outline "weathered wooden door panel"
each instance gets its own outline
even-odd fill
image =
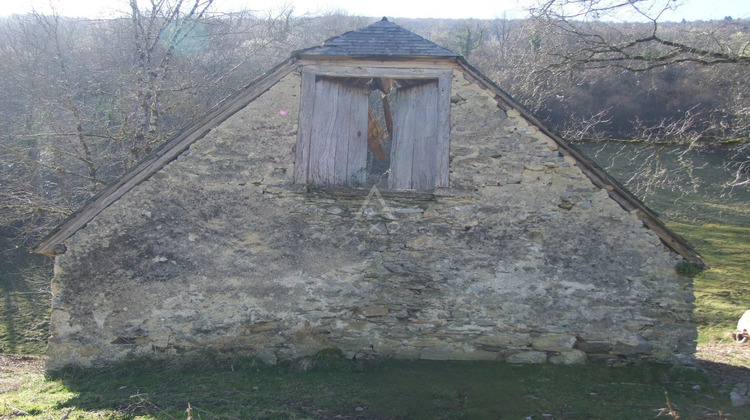
[[[359,185],[364,182],[366,174],[368,106],[366,89],[329,78],[318,78],[315,83],[311,114],[308,129],[300,135],[304,136],[309,135],[309,139],[302,138],[302,143],[310,146],[305,152],[309,159],[307,167],[306,182],[316,185]]]
[[[437,81],[412,87],[399,89],[396,93],[394,120],[393,144],[391,154],[391,173],[389,179],[389,187],[396,189],[410,189],[429,190],[435,188],[437,163],[438,141],[438,98]]]

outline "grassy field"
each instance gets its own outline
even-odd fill
[[[42,371],[43,358],[0,355],[0,419],[13,418],[58,419],[127,419],[138,418],[175,419],[503,419],[623,419],[676,418],[669,412],[668,399],[681,419],[750,419],[750,407],[732,407],[728,394],[737,381],[750,382],[750,350],[727,339],[738,318],[750,305],[750,194],[746,191],[708,195],[710,184],[691,193],[663,188],[645,199],[646,203],[664,216],[671,228],[688,239],[712,268],[695,275],[696,312],[703,371],[660,365],[633,366],[614,369],[589,364],[581,366],[528,365],[520,366],[493,363],[377,361],[353,363],[332,352],[271,368],[247,359],[220,359],[209,355],[195,360],[149,361],[139,360],[100,370],[69,370],[46,377]],[[0,317],[0,349],[5,353],[36,355],[43,353],[49,295],[47,290],[49,266],[13,260],[0,266]],[[706,182],[717,187],[722,180],[704,174]],[[598,153],[604,164],[609,158],[604,152]]]
[[[576,366],[530,365],[522,366],[494,363],[389,361],[357,363],[329,355],[300,360],[290,365],[271,367],[258,364],[251,360],[220,360],[209,358],[180,363],[171,362],[135,361],[104,370],[68,370],[46,379],[41,375],[30,375],[20,388],[0,395],[0,418],[9,418],[23,410],[25,418],[126,419],[130,418],[185,419],[251,419],[498,419],[651,419],[668,407],[666,395],[683,419],[721,418],[719,413],[734,418],[749,418],[750,408],[734,408],[726,398],[698,370],[683,370],[663,365],[654,365],[613,369],[595,365]]]
[[[0,353],[29,354],[41,354],[45,351],[50,303],[50,292],[51,266],[48,257],[35,256],[23,251],[17,251],[6,255],[0,254]]]
[[[705,261],[712,267],[696,276],[695,281],[696,308],[695,312],[699,326],[699,343],[710,343],[727,339],[727,333],[735,329],[738,320],[746,310],[750,310],[750,226],[707,224],[696,225],[685,222],[671,222],[670,226],[689,240],[701,253]]]

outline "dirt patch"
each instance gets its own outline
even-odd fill
[[[46,357],[41,356],[15,355],[0,354],[0,393],[8,392],[19,388],[22,384],[25,376],[32,374],[44,375],[44,368]]]
[[[699,345],[697,349],[696,356],[698,360],[698,366],[709,375],[712,381],[717,384],[732,386],[740,382],[750,383],[750,343],[723,342],[721,343],[715,343]]]

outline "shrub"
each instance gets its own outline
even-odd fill
[[[690,277],[694,277],[702,272],[703,268],[689,261],[683,261],[677,264],[676,269],[677,274],[684,276]]]

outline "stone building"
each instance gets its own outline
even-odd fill
[[[35,251],[56,256],[48,367],[101,365],[134,356],[164,357],[208,351],[255,356],[270,364],[336,347],[349,357],[507,361],[513,363],[630,363],[644,360],[691,361],[697,329],[692,314],[692,281],[674,270],[682,260],[702,264],[697,254],[619,183],[548,128],[461,57],[384,19],[292,56],[177,135],[64,222]]]

